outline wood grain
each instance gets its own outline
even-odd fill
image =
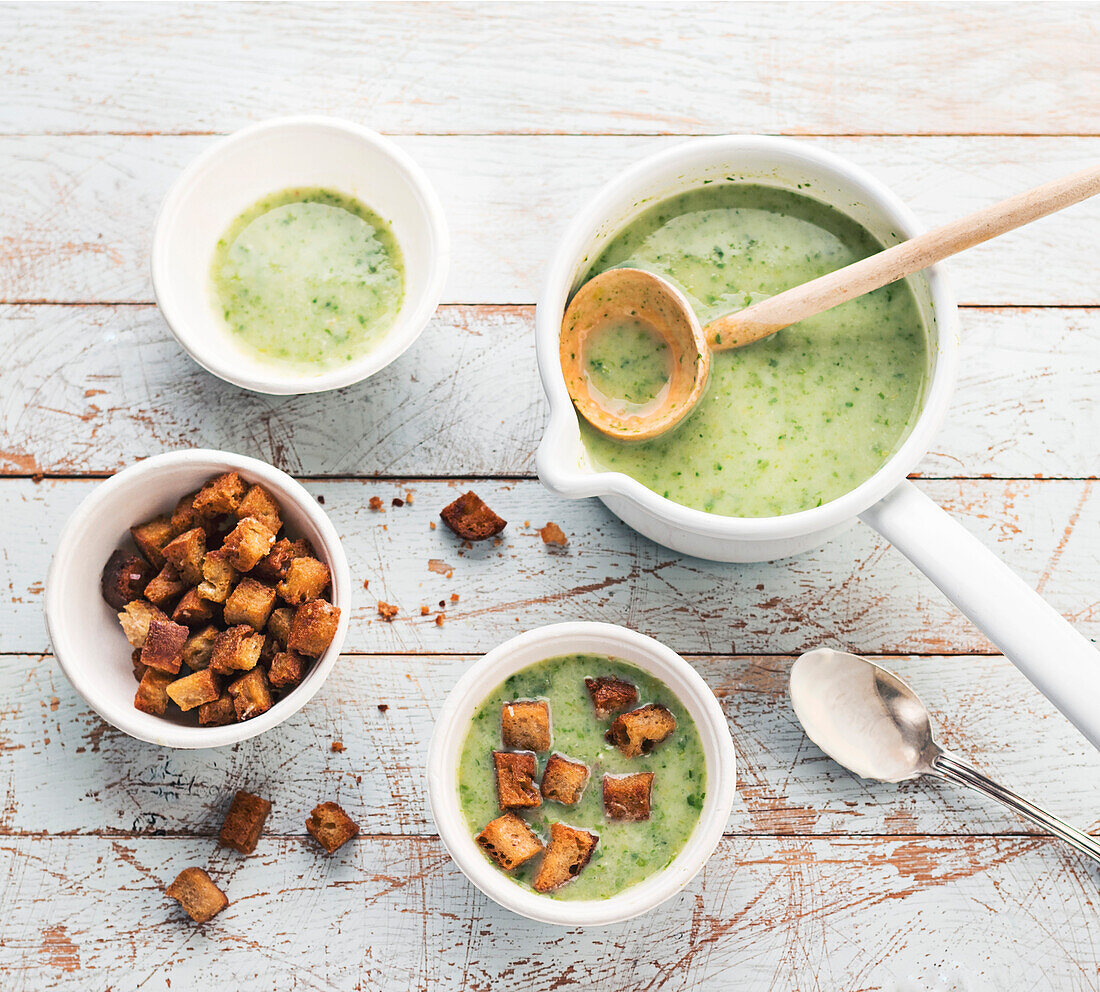
[[[522,629],[567,619],[604,620],[637,628],[686,653],[789,654],[824,645],[865,653],[987,653],[992,647],[923,576],[865,526],[859,524],[817,552],[779,562],[740,566],[706,562],[673,554],[630,531],[596,500],[566,502],[552,496],[536,481],[477,482],[479,492],[510,524],[501,539],[466,548],[442,525],[431,529],[440,509],[469,484],[434,481],[373,482],[364,480],[310,483],[342,537],[354,580],[355,595],[346,650],[375,653],[483,652]],[[1100,603],[1092,576],[1100,550],[1100,490],[1089,481],[923,481],[920,486],[955,515],[1090,638],[1100,637]],[[0,614],[0,643],[5,651],[44,652],[48,645],[41,616],[41,593],[52,544],[65,519],[96,483],[91,480],[10,480],[0,487],[0,514],[15,539],[0,549],[0,587],[8,586],[12,607]],[[555,520],[570,538],[566,549],[545,547],[535,528]],[[418,609],[447,599],[446,622],[440,627]],[[399,606],[394,622],[381,621],[375,609],[378,599]],[[428,569],[432,558],[455,567],[450,579]],[[398,509],[388,504],[411,490],[416,502]],[[371,495],[381,496],[386,512],[366,508]]]
[[[267,460],[295,474],[314,476],[529,476],[548,413],[535,363],[532,307],[444,307],[407,355],[367,381],[333,394],[273,397],[245,392],[212,377],[186,357],[153,307],[57,306],[0,306],[0,364],[14,371],[0,399],[0,475],[111,473],[146,455],[182,444],[235,450]],[[1100,407],[1094,402],[1100,367],[1100,310],[1063,308],[962,310],[961,374],[952,409],[918,473],[930,477],[1094,477],[1100,469],[1095,439],[1100,433]],[[484,390],[482,383],[507,381],[508,389]],[[338,423],[330,414],[334,401],[342,406]]]
[[[96,135],[75,137],[0,136],[0,262],[0,299],[10,301],[151,302],[148,259],[155,219],[161,200],[182,169],[215,139],[209,136],[144,136]],[[412,136],[399,141],[426,170],[442,198],[454,245],[444,303],[535,303],[550,255],[572,216],[594,192],[640,158],[683,140],[663,137],[490,135],[486,136]],[[1100,137],[928,137],[796,138],[844,156],[885,182],[929,225],[945,223],[1046,180],[1076,171],[1100,159]],[[1082,204],[946,262],[958,299],[968,305],[1100,305],[1100,291],[1090,263],[1099,246],[1100,201]]]
[[[1088,4],[1028,4],[1022,11],[1003,4],[696,5],[688,13],[673,4],[552,5],[289,5],[274,7],[67,5],[6,9],[3,54],[7,131],[224,131],[276,114],[322,111],[365,121],[380,130],[395,132],[530,132],[704,133],[730,130],[807,133],[1100,133],[1100,66],[1095,57],[1096,9]]]
[[[301,834],[304,816],[320,799],[333,798],[351,812],[367,834],[432,836],[436,830],[427,806],[424,761],[432,728],[449,689],[476,658],[469,656],[345,655],[316,697],[301,711],[267,734],[228,748],[200,751],[169,750],[134,740],[104,723],[76,694],[51,656],[0,655],[0,683],[16,687],[0,714],[0,835],[82,834],[214,836],[231,796],[238,787],[256,792],[275,803],[266,831],[273,836]],[[738,755],[738,791],[727,832],[734,835],[1017,834],[1036,832],[1029,822],[968,791],[932,780],[889,786],[858,779],[828,759],[807,740],[789,705],[786,682],[792,658],[689,656],[725,709]],[[982,770],[1085,829],[1100,829],[1100,755],[1001,657],[883,658],[883,663],[909,681],[932,710],[943,744],[977,764]],[[334,754],[331,742],[340,741],[346,750]]]
[[[362,838],[328,858],[304,838],[263,839],[251,858],[216,850],[210,840],[84,838],[0,839],[0,867],[9,881],[0,894],[3,919],[15,922],[0,948],[0,973],[39,991],[99,987],[198,989],[269,990],[276,974],[279,988],[305,990],[400,988],[422,990],[521,988],[549,992],[562,989],[683,990],[724,986],[734,974],[739,987],[818,990],[1015,989],[1024,975],[1029,989],[1088,992],[1095,988],[1098,945],[1096,871],[1052,840],[1033,838],[727,838],[703,872],[661,910],[626,923],[588,930],[550,927],[526,921],[493,905],[463,878],[435,839]],[[162,886],[186,866],[205,865],[232,901],[222,915],[197,928],[164,895]]]

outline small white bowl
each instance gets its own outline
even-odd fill
[[[45,594],[46,623],[56,658],[75,689],[104,720],[133,737],[159,745],[180,748],[222,747],[258,735],[293,715],[318,691],[336,662],[347,632],[351,606],[351,582],[346,558],[335,529],[315,499],[289,475],[261,461],[228,452],[209,450],[188,450],[156,455],[125,469],[99,485],[79,506],[62,529],[48,575]],[[338,629],[327,651],[315,661],[301,684],[260,717],[222,727],[199,727],[185,715],[159,717],[134,708],[135,683],[130,660],[131,651],[115,612],[103,599],[100,590],[101,571],[112,552],[130,541],[129,528],[162,513],[171,513],[178,499],[224,471],[237,471],[247,481],[264,485],[278,501],[289,534],[308,539],[332,573],[332,602],[342,610]]]
[[[161,312],[176,338],[196,362],[225,381],[265,394],[295,394],[340,388],[369,377],[399,357],[422,333],[441,299],[449,262],[449,239],[443,209],[426,175],[406,152],[374,130],[346,121],[316,115],[275,119],[247,127],[211,145],[185,169],[167,195],[156,222],[151,261],[153,289]],[[209,276],[216,244],[236,217],[262,197],[290,187],[325,187],[356,197],[389,222],[405,258],[405,299],[392,328],[372,352],[342,367],[311,374],[266,362],[247,349],[224,327],[213,301]]]
[[[461,677],[444,704],[429,746],[427,771],[430,806],[442,841],[455,862],[476,887],[505,908],[536,921],[567,926],[597,926],[617,923],[649,911],[681,891],[706,863],[724,833],[734,800],[736,755],[723,712],[705,681],[684,659],[658,641],[623,627],[606,623],[570,622],[542,627],[520,634],[486,654]],[[458,802],[457,774],[463,743],[474,713],[488,695],[510,675],[541,660],[572,653],[602,654],[628,662],[661,680],[685,706],[695,722],[704,748],[708,788],[699,820],[683,849],[668,867],[620,893],[600,900],[557,900],[525,889],[491,864],[476,843]]]

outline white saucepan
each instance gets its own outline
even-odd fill
[[[936,266],[910,279],[928,332],[932,365],[920,415],[899,449],[878,472],[854,490],[817,508],[770,518],[736,518],[716,515],[674,504],[623,473],[598,470],[589,463],[581,439],[578,419],[559,366],[558,337],[565,306],[599,252],[620,229],[658,200],[712,181],[747,181],[796,190],[829,203],[862,224],[886,246],[919,234],[922,228],[907,207],[875,178],[839,157],[787,139],[733,136],[698,139],[667,149],[636,164],[598,192],[573,221],[553,255],[536,314],[537,353],[542,382],[550,403],[550,419],[537,456],[538,476],[551,491],[567,498],[599,497],[619,518],[652,540],[680,552],[716,561],[757,562],[795,555],[819,546],[860,519],[877,530],[927,575],[1082,732],[1100,749],[1100,653],[978,540],[906,480],[908,473],[921,461],[948,408],[956,375],[959,343],[956,305],[942,273]]]

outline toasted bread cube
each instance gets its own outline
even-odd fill
[[[206,553],[206,532],[200,527],[195,527],[184,532],[167,543],[162,550],[163,557],[174,566],[187,585],[194,586],[203,580],[202,564]]]
[[[203,518],[194,510],[193,501],[198,495],[197,491],[180,498],[177,503],[170,518],[171,529],[175,535],[179,535],[195,527],[204,526]]]
[[[219,633],[214,643],[209,667],[218,672],[227,673],[251,670],[257,665],[264,643],[264,635],[255,633],[251,626],[243,624],[232,627]]]
[[[585,685],[590,695],[598,718],[605,719],[614,713],[635,705],[638,699],[638,690],[634,684],[613,676],[585,677]]]
[[[172,613],[172,621],[191,627],[206,623],[213,618],[216,604],[199,596],[196,589],[188,589],[180,599]]]
[[[509,812],[489,822],[475,840],[498,866],[507,871],[513,870],[526,862],[543,850],[543,844],[524,820],[513,813]]]
[[[228,472],[208,481],[195,497],[192,503],[193,510],[201,517],[208,519],[222,515],[235,513],[247,491],[248,486],[236,472]]]
[[[133,673],[136,681],[140,682],[145,673],[149,668],[140,662],[141,649],[134,649],[131,653],[131,660]]]
[[[199,596],[210,601],[221,604],[225,602],[233,585],[238,577],[237,571],[230,563],[228,554],[223,548],[207,552],[203,561],[203,581],[195,588]]]
[[[149,625],[148,632],[141,650],[140,662],[147,666],[172,675],[176,674],[179,670],[182,659],[182,651],[189,634],[187,628],[170,620],[151,619]]]
[[[194,671],[202,670],[209,667],[215,642],[220,632],[215,626],[211,624],[192,634],[185,643],[181,656],[182,662],[189,668]]]
[[[224,820],[219,835],[219,846],[229,847],[243,854],[249,854],[254,851],[272,806],[269,801],[243,790],[238,790],[235,795]]]
[[[167,686],[175,679],[173,675],[147,667],[139,683],[134,702],[134,707],[148,714],[161,716],[165,714],[169,701]]]
[[[167,620],[167,615],[152,604],[144,600],[139,599],[125,605],[123,611],[118,614],[119,619],[125,635],[131,647],[140,649],[144,644],[148,633],[150,621],[154,619]]]
[[[147,522],[131,528],[130,533],[137,547],[156,570],[160,570],[165,565],[165,559],[162,553],[162,548],[175,536],[169,517],[161,515]]]
[[[493,751],[493,757],[496,776],[498,803],[500,810],[537,807],[541,805],[541,795],[534,779],[536,772],[536,755],[530,751],[520,752]]]
[[[595,834],[560,823],[555,822],[550,825],[551,839],[532,885],[537,892],[549,892],[576,878],[589,861],[599,841],[599,837]]]
[[[282,523],[279,504],[269,492],[259,485],[253,485],[249,489],[237,508],[236,514],[240,520],[250,517],[259,521],[273,534],[277,534],[282,527]]]
[[[167,895],[178,901],[186,913],[197,923],[205,923],[228,906],[228,899],[202,868],[191,867],[183,870],[167,888]]]
[[[306,822],[307,830],[328,853],[332,853],[345,843],[359,834],[359,827],[343,810],[337,803],[325,802],[314,808]]]
[[[287,642],[287,649],[314,658],[320,657],[327,650],[335,635],[339,624],[340,609],[323,600],[316,600],[299,606],[294,616]]]
[[[254,566],[252,573],[256,578],[273,583],[284,578],[291,562],[296,558],[305,557],[317,557],[308,541],[302,540],[293,541],[284,537],[275,542],[267,556]]]
[[[330,581],[329,569],[325,564],[312,557],[297,557],[290,562],[284,578],[276,587],[278,594],[290,605],[297,606],[320,597],[328,586]]]
[[[198,706],[215,701],[220,695],[220,685],[217,675],[207,668],[190,674],[174,681],[167,688],[168,697],[182,710],[186,712]]]
[[[224,610],[224,617],[226,625],[248,624],[258,631],[264,629],[275,602],[276,594],[274,589],[246,576],[238,584],[226,600]]]
[[[247,517],[240,520],[232,531],[226,535],[221,548],[226,552],[228,562],[240,572],[247,572],[268,554],[275,540],[275,535],[261,522],[251,517]]]
[[[101,593],[105,601],[116,610],[122,610],[128,603],[141,598],[145,588],[153,576],[155,572],[145,559],[137,555],[119,549],[113,552],[104,567],[101,577]]]
[[[456,535],[466,540],[474,541],[486,539],[500,533],[505,527],[507,522],[496,514],[472,491],[468,491],[443,509],[440,514],[441,519]]]
[[[271,662],[269,672],[269,681],[272,686],[280,690],[287,690],[295,687],[300,683],[308,665],[307,659],[294,651],[276,653]]]
[[[556,752],[549,757],[543,773],[540,789],[543,798],[567,805],[574,805],[581,799],[589,778],[590,770],[586,764],[570,760]]]
[[[619,715],[612,723],[610,728],[605,736],[608,742],[619,748],[623,755],[629,758],[648,753],[657,745],[664,741],[676,729],[676,720],[670,711],[661,704],[649,704],[638,709]]]
[[[512,749],[539,752],[549,751],[551,743],[549,704],[545,701],[528,700],[503,703],[502,707],[501,726],[503,747]]]
[[[237,717],[233,699],[228,693],[224,693],[216,700],[200,705],[198,709],[199,725],[204,726],[222,726],[237,722]]]
[[[147,585],[145,591],[145,598],[162,609],[167,609],[169,605],[187,589],[187,584],[172,564],[166,563],[161,570]]]
[[[266,712],[274,704],[267,679],[262,669],[254,668],[228,686],[228,691],[234,702],[234,707],[238,720],[243,721]]]
[[[295,611],[288,607],[280,607],[272,612],[267,625],[267,630],[273,640],[285,648],[287,644]]]
[[[603,801],[605,814],[609,819],[624,821],[643,821],[649,819],[651,807],[651,792],[654,775],[651,771],[637,774],[619,775],[604,774],[603,779]]]

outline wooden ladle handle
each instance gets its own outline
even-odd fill
[[[1094,166],[1014,196],[821,277],[712,322],[703,329],[711,349],[722,350],[744,346],[806,318],[822,312],[927,267],[954,254],[1100,193],[1100,166]]]

